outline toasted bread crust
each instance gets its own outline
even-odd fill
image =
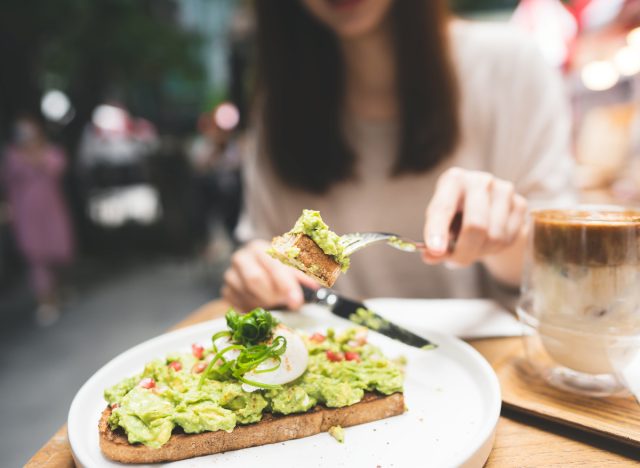
[[[179,460],[306,437],[327,431],[332,426],[348,427],[402,414],[405,410],[403,394],[397,393],[387,396],[367,392],[361,402],[342,408],[329,408],[318,406],[305,413],[282,416],[266,413],[260,422],[236,427],[232,432],[219,431],[194,434],[174,433],[166,444],[156,450],[140,444],[130,444],[122,430],[112,431],[107,423],[112,409],[108,407],[103,411],[99,424],[99,437],[100,447],[104,455],[112,460],[124,463],[153,463]]]
[[[272,242],[272,246],[279,259],[284,262],[299,269],[316,280],[325,287],[331,287],[335,282],[341,271],[341,267],[339,263],[334,260],[332,256],[325,254],[319,246],[308,236],[299,232],[298,234],[286,234],[282,236],[275,237]],[[292,247],[298,248],[300,252],[295,259],[288,258],[286,251]]]

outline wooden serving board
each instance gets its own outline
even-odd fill
[[[566,392],[551,386],[531,370],[526,361],[523,344],[520,338],[505,340],[505,345],[501,352],[491,354],[487,356],[497,374],[501,384],[503,406],[509,408],[612,439],[640,448],[640,406],[633,397],[617,398],[595,398]],[[489,346],[493,340],[484,340],[471,343],[479,350]]]

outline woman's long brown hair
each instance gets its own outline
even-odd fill
[[[260,117],[266,152],[277,174],[286,185],[315,193],[325,193],[333,184],[352,178],[356,155],[347,142],[343,130],[344,67],[336,36],[307,12],[300,0],[254,0],[257,16],[258,64],[258,90],[261,107]],[[457,84],[449,53],[447,26],[448,14],[443,0],[395,0],[390,12],[392,23],[396,64],[397,92],[400,114],[400,135],[393,175],[428,171],[453,151],[458,140],[459,130],[457,111]]]

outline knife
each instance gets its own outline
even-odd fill
[[[339,295],[330,289],[322,288],[316,290],[303,286],[303,291],[305,302],[324,306],[330,310],[333,314],[375,331],[393,339],[414,347],[425,349],[432,349],[437,347],[437,345],[391,322],[379,315],[368,309],[363,303],[343,297]]]

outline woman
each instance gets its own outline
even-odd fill
[[[441,0],[291,0],[257,3],[261,109],[259,151],[247,159],[245,168],[246,210],[243,225],[251,241],[235,253],[224,280],[223,297],[242,309],[283,304],[295,309],[302,304],[301,284],[312,285],[305,276],[275,262],[265,254],[266,240],[289,229],[303,208],[318,209],[335,232],[391,231],[412,238],[425,240],[427,247],[422,256],[405,254],[384,246],[371,247],[355,255],[350,271],[338,280],[336,289],[355,296],[437,297],[470,297],[484,295],[495,285],[518,286],[526,235],[523,223],[528,204],[552,200],[567,187],[569,168],[569,124],[560,81],[546,66],[533,46],[500,26],[476,25],[450,19]],[[453,251],[449,250],[452,222],[459,211],[463,219]]]
[[[61,150],[48,142],[38,121],[30,115],[17,119],[14,129],[14,144],[7,149],[4,156],[2,175],[6,186],[13,228],[18,245],[29,265],[32,285],[37,298],[39,307],[36,312],[36,318],[39,324],[48,325],[56,321],[59,316],[56,269],[69,263],[73,256],[73,237],[67,210],[60,185],[66,164],[65,156]]]

